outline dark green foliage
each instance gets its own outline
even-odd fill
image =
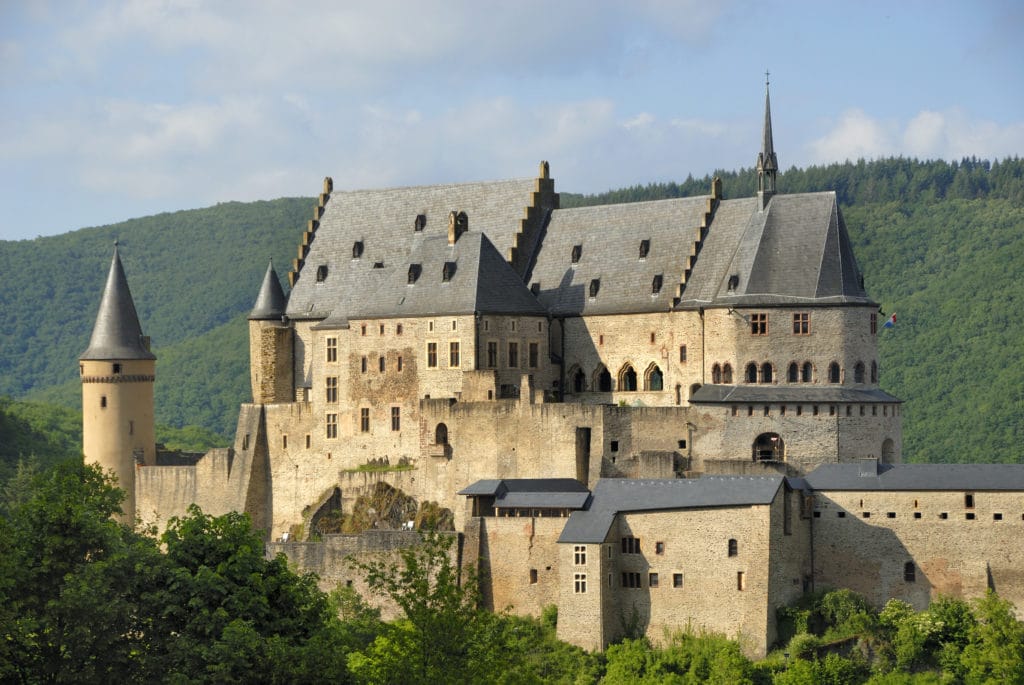
[[[672,635],[664,646],[654,647],[645,639],[627,639],[608,648],[606,652],[607,669],[602,683],[610,685],[675,683],[684,684],[714,683],[743,685],[753,683],[754,669],[752,663],[741,654],[738,643],[719,635],[700,633],[681,632]]]

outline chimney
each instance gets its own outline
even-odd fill
[[[457,212],[453,210],[449,214],[448,239],[449,245],[454,245],[460,236],[468,230],[468,218],[465,212]]]

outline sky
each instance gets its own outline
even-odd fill
[[[901,155],[922,159],[1001,158],[1024,155],[1024,1],[937,0],[737,2],[726,0],[549,0],[201,1],[0,0],[0,240],[29,239],[143,216],[225,202],[317,195],[326,175],[342,190],[529,177],[548,159],[558,191],[590,193],[753,166],[761,141],[766,70],[770,78],[774,143],[781,168]]]

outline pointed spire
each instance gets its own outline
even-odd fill
[[[778,161],[774,150],[772,133],[768,73],[766,71],[766,93],[764,122],[761,151],[758,155],[756,168],[758,175],[758,194],[762,201],[762,209],[766,204],[776,189],[776,176],[778,168]]]
[[[157,359],[148,348],[148,341],[143,336],[138,317],[119,255],[117,242],[115,242],[113,257],[94,326],[88,349],[80,355],[80,360],[112,360]]]
[[[255,304],[249,315],[249,320],[269,320],[280,319],[285,312],[286,306],[286,299],[271,259],[268,267]]]

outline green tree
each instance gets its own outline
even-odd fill
[[[1015,618],[1012,604],[989,591],[986,596],[975,603],[975,614],[976,622],[971,629],[969,643],[964,647],[961,660],[965,682],[989,685],[1002,684],[1024,684],[1024,624]]]

